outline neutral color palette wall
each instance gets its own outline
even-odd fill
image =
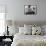
[[[46,21],[46,0],[0,0],[0,4],[6,4],[7,6],[7,10],[8,14],[6,15],[6,19],[9,20],[22,21]],[[24,5],[37,5],[37,15],[32,15],[28,16],[24,15]]]

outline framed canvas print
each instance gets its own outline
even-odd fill
[[[29,15],[36,15],[37,13],[37,5],[24,5],[24,14]]]

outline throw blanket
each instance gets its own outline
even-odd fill
[[[12,46],[46,46],[46,36],[34,35],[21,35],[23,34],[19,35],[21,34],[16,34],[14,37],[13,41],[11,45]]]

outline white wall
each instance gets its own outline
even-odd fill
[[[6,17],[7,19],[19,21],[46,21],[46,0],[0,0],[0,4],[6,4],[7,5],[7,9],[8,13]],[[32,15],[28,16],[24,15],[24,5],[37,5],[37,15]],[[38,2],[37,1],[39,1],[39,5]]]

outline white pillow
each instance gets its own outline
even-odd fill
[[[29,35],[33,32],[31,32],[31,28],[21,27],[19,27],[19,33],[21,34],[25,34]]]
[[[38,26],[34,27],[32,27],[32,35],[37,34],[35,35],[39,35],[41,32],[41,28]]]
[[[19,32],[19,28],[14,26],[10,26],[9,29],[9,35],[14,35]]]
[[[42,28],[43,28],[45,33],[46,33],[46,25],[43,25]]]
[[[45,30],[45,28],[43,24],[41,27],[41,34],[43,37]]]
[[[26,28],[25,26],[25,30],[24,34],[31,35],[32,33],[32,29],[30,28]]]
[[[32,34],[32,25],[28,25],[24,24],[25,30],[28,30],[26,31],[30,33],[27,34]]]
[[[24,27],[32,29],[32,25],[28,25],[24,24]]]
[[[24,27],[19,27],[19,32],[20,34],[24,34],[24,30],[25,32]]]

